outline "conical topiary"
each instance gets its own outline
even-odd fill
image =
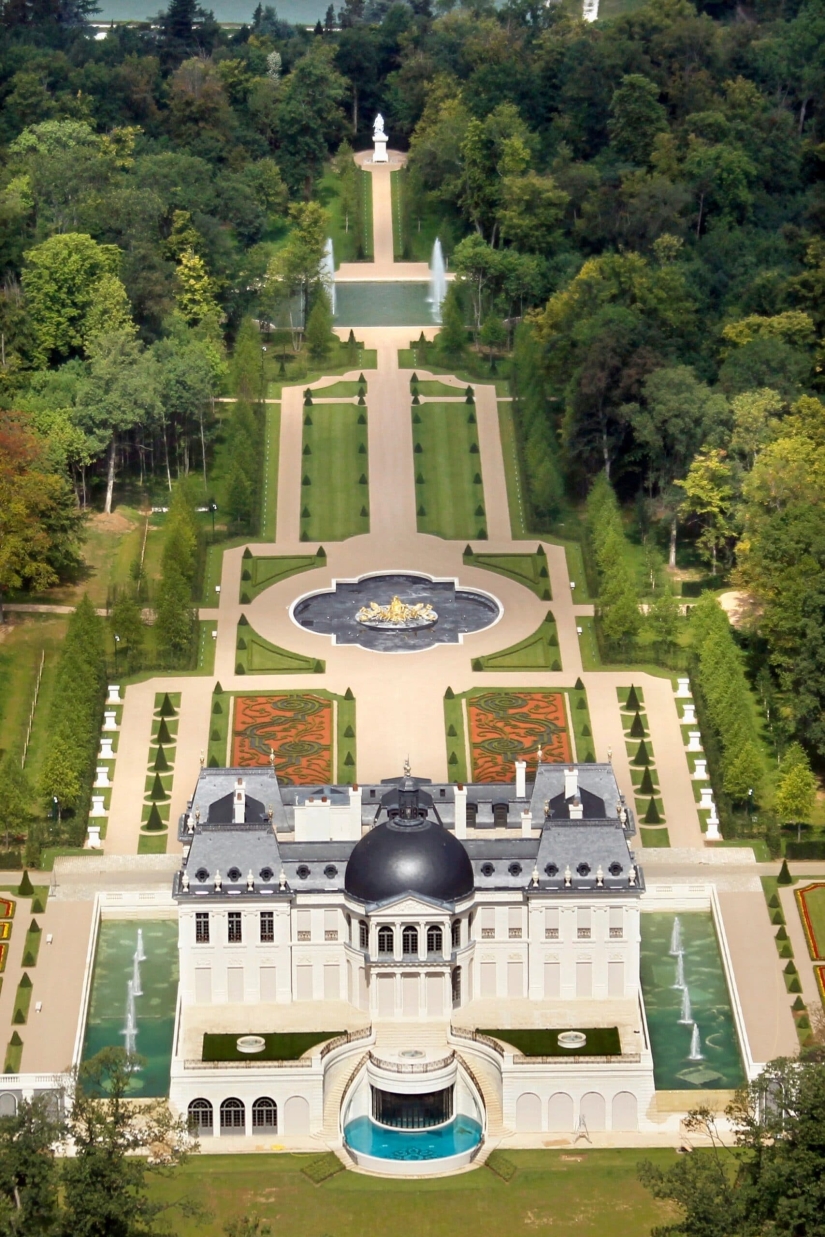
[[[245,614],[241,614],[241,615],[238,621],[238,626],[249,626],[249,621]]]
[[[347,725],[344,732],[344,737],[351,738],[355,738],[355,733],[353,728],[351,725]]]
[[[238,637],[236,646],[238,651],[245,651],[247,647],[246,640],[242,637]]]
[[[157,805],[153,803],[145,827],[146,831],[162,831],[165,827]],[[213,756],[210,760],[210,766],[214,760],[214,768],[217,764],[217,761]]]
[[[788,940],[788,936],[786,928],[783,923],[779,928],[775,936],[775,940],[780,941],[784,941]]]
[[[416,425],[421,424],[421,417],[418,412],[414,412],[412,418],[412,423]]]
[[[584,685],[581,679],[581,677],[577,677],[577,679],[574,685],[574,690],[579,691],[584,691]]]
[[[467,419],[467,423],[474,426],[477,422],[475,414],[472,410],[468,415]]]
[[[576,707],[577,710],[583,710],[587,708],[586,699],[584,696],[580,696],[577,700]]]
[[[649,766],[646,766],[639,788],[640,794],[647,795],[652,795],[654,792],[654,785]]]
[[[416,406],[420,405],[420,399],[417,393],[412,396],[412,405]]]
[[[34,889],[27,870],[24,870],[17,892],[19,896],[30,897],[34,894]]]
[[[351,688],[347,687],[344,694],[344,699],[350,701],[354,700],[355,698]]]
[[[447,733],[448,737],[457,737],[457,731],[454,725],[451,723],[448,727]]]
[[[473,557],[473,553],[472,548],[468,543],[463,552],[463,556],[465,559],[469,557]]]
[[[781,885],[788,885],[793,883],[793,878],[789,871],[786,858],[785,860],[784,858],[777,879],[777,883]]]
[[[458,764],[458,758],[456,752],[452,751],[449,756],[448,763],[450,765],[454,765]]]
[[[363,393],[360,393],[358,397],[357,404],[360,406],[364,406],[366,403],[365,397]]]
[[[368,510],[366,506],[362,506],[360,510],[360,515],[363,519],[368,517]]]
[[[360,385],[364,386],[366,385],[366,381],[363,373],[360,373],[357,381]]]
[[[474,485],[481,485],[482,481],[480,473],[476,472],[474,475],[473,482]]]
[[[586,723],[582,728],[581,735],[586,738],[592,737],[592,733],[590,728]]]
[[[651,796],[644,818],[644,822],[647,824],[656,824],[661,823],[661,817],[658,810],[655,799]]]
[[[454,699],[454,692],[452,688],[448,686],[445,692],[445,699]]]
[[[152,767],[157,772],[165,772],[169,770],[169,762],[165,754],[163,746],[158,746],[157,752]]]
[[[483,665],[481,659],[477,658],[472,660],[472,670],[475,672],[481,672],[483,669]]]
[[[219,695],[223,694],[223,689],[219,681],[217,681],[213,690],[213,695]]]
[[[476,517],[485,517],[485,511],[483,505],[480,504],[476,507],[475,514]]]
[[[160,775],[156,772],[152,785],[150,793],[150,799],[154,802],[167,800],[170,796],[164,787]]]
[[[310,456],[312,453],[310,445],[308,443],[303,446],[303,456]]]
[[[222,714],[223,710],[221,702],[216,699],[213,704],[212,711],[213,714],[216,715]]]
[[[344,764],[346,767],[350,767],[354,766],[355,762],[351,752],[347,752],[347,754],[344,760]]]
[[[631,685],[624,707],[626,711],[638,711],[640,702],[634,685]]]
[[[313,423],[310,413],[305,414],[303,422],[304,426],[312,427]]]
[[[410,380],[411,385],[418,383],[419,379],[417,373],[414,371]]]
[[[312,483],[311,478],[308,473],[303,475],[302,480],[302,486],[310,486]]]
[[[313,403],[311,391],[308,389],[306,389],[304,395],[304,406],[312,406]]]
[[[646,733],[644,725],[642,721],[640,713],[637,711],[634,717],[630,730],[630,736],[633,738],[644,738]]]
[[[469,452],[472,454],[479,454],[479,446],[477,442],[474,441],[470,443]]]
[[[323,546],[319,546],[318,550],[316,552],[316,558],[325,560],[327,556],[325,550]]]
[[[168,744],[172,742],[172,736],[165,718],[162,718],[157,733],[156,738],[159,745]]]
[[[21,1047],[23,1042],[18,1032],[15,1030],[10,1038],[10,1045],[17,1047]]]
[[[595,758],[594,754],[592,750],[588,750],[584,755],[582,763],[595,763]]]
[[[160,707],[159,714],[161,718],[168,718],[176,716],[176,709],[172,704],[168,693],[165,693]]]
[[[367,422],[366,417],[363,413],[359,413],[357,420],[357,425],[366,425]]]
[[[210,755],[208,762],[208,767],[212,768],[214,767],[218,767],[219,763],[215,755]]]
[[[467,386],[465,394],[465,402],[469,404],[474,402],[474,391],[472,386]]]
[[[417,516],[422,517],[426,516],[426,510],[423,504],[420,504],[417,509]]]
[[[650,758],[646,742],[642,740],[635,756],[633,759],[633,764],[637,766],[648,766],[650,763]]]

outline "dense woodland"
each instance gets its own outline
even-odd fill
[[[236,532],[256,527],[264,370],[257,319],[294,327],[271,336],[282,350],[323,361],[331,324],[317,268],[329,226],[329,184],[348,225],[360,197],[348,152],[368,145],[374,113],[382,110],[393,145],[411,152],[401,185],[405,251],[438,229],[458,280],[446,303],[439,355],[477,375],[488,356],[511,381],[532,531],[582,537],[592,583],[614,594],[599,613],[602,651],[623,661],[638,655],[639,599],[650,603],[655,633],[644,654],[668,666],[684,654],[676,601],[685,567],[711,586],[738,585],[754,598],[746,667],[771,715],[777,755],[796,735],[816,761],[825,756],[825,407],[822,402],[825,316],[825,20],[824,0],[760,0],[749,6],[661,0],[588,25],[571,4],[349,1],[312,30],[291,26],[260,4],[246,27],[223,29],[192,0],[174,0],[154,25],[120,25],[95,39],[90,0],[3,0],[0,23],[0,591],[41,590],[72,573],[82,552],[84,510],[111,509],[123,487],[135,487],[157,500],[186,478],[189,509],[217,490],[223,523]],[[599,475],[616,498],[599,491],[631,564],[619,584],[601,578],[591,520],[580,521],[582,501]],[[191,654],[197,566],[169,568],[166,564],[168,665]]]

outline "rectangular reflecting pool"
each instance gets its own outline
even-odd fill
[[[336,282],[335,289],[336,307],[333,324],[338,327],[407,326],[413,327],[432,326],[436,320],[428,301],[429,287],[427,283],[398,282]]]
[[[745,1079],[734,1016],[711,912],[657,913],[641,914],[641,980],[653,1056],[655,1088],[664,1090],[729,1089],[744,1085]]]
[[[135,955],[140,930],[144,958],[138,964],[140,992],[134,995],[135,1052],[144,1058],[145,1064],[133,1080],[132,1091],[135,1097],[159,1097],[168,1095],[178,983],[178,928],[175,920],[103,920],[99,927],[83,1050],[83,1060],[87,1060],[105,1047],[127,1046],[128,984],[135,981]]]

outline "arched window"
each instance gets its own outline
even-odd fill
[[[362,950],[368,950],[369,946],[369,930],[368,923],[362,919],[359,923],[359,945]]]
[[[384,955],[393,955],[394,951],[394,936],[392,928],[386,925],[379,928],[378,933],[378,953]]]
[[[456,967],[452,969],[451,978],[452,1002],[455,1007],[460,1006],[461,1000],[461,967]]]
[[[209,1101],[203,1098],[192,1100],[188,1107],[188,1124],[191,1131],[197,1135],[204,1136],[213,1134],[213,1106]]]
[[[277,1106],[274,1100],[268,1097],[263,1097],[254,1101],[252,1108],[252,1125],[254,1130],[263,1130],[271,1132],[277,1132]]]
[[[241,1100],[233,1097],[222,1101],[220,1108],[220,1126],[222,1135],[236,1135],[245,1133],[245,1106]]]
[[[427,932],[427,951],[428,955],[441,955],[443,950],[443,936],[442,929],[438,926],[433,925],[428,927]]]
[[[457,919],[452,922],[451,929],[451,943],[453,949],[458,949],[461,944],[461,919]]]
[[[402,937],[402,951],[405,956],[411,955],[418,956],[418,931],[416,927],[409,925],[403,928]]]

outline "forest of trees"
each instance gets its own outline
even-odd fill
[[[5,0],[0,5],[0,452],[1,522],[0,591],[42,585],[71,568],[80,537],[72,499],[110,509],[122,480],[157,488],[208,470],[224,431],[215,400],[240,393],[230,371],[236,339],[292,298],[315,311],[313,350],[320,356],[329,319],[319,298],[318,262],[329,222],[316,190],[336,151],[368,144],[373,115],[382,110],[394,145],[411,152],[404,179],[405,217],[438,214],[458,286],[446,305],[444,343],[456,357],[473,343],[492,354],[509,348],[520,446],[535,527],[547,529],[604,473],[625,511],[635,505],[674,569],[686,545],[718,580],[729,579],[753,594],[764,656],[791,712],[791,726],[811,749],[825,756],[825,524],[825,408],[822,404],[825,315],[825,0],[758,0],[752,5],[666,0],[587,24],[566,3],[349,0],[313,30],[291,26],[260,5],[241,29],[223,29],[192,0],[174,0],[157,23],[113,26],[103,40],[92,37],[89,0]],[[249,391],[231,416],[236,442],[223,462],[231,520],[240,528],[254,523],[257,391]],[[30,473],[51,477],[11,509],[2,487]]]

